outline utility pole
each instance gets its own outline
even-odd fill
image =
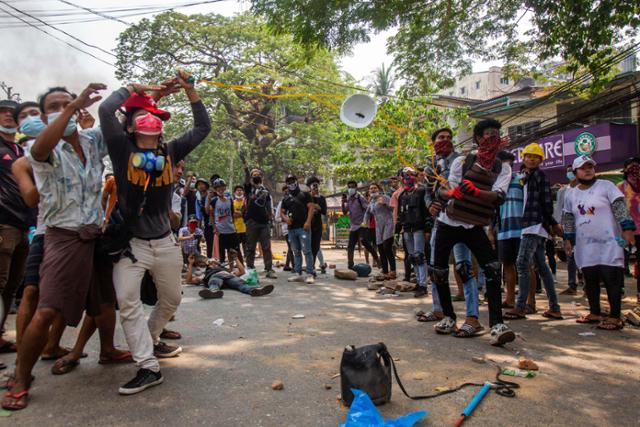
[[[19,93],[14,93],[13,91],[13,87],[8,85],[3,81],[0,82],[0,87],[3,91],[5,95],[2,99],[10,99],[14,100],[18,102],[21,102],[21,98]]]

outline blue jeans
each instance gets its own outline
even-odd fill
[[[311,247],[311,241],[310,232],[305,230],[302,228],[298,228],[294,229],[289,229],[288,233],[288,237],[294,257],[294,272],[301,274],[302,272],[302,257],[304,254],[306,266],[306,272],[309,274],[314,275],[314,262]]]
[[[404,244],[415,268],[417,281],[417,286],[426,287],[426,263],[424,251],[425,243],[424,230],[418,230],[416,231],[403,233]]]
[[[479,292],[475,277],[472,277],[463,284],[466,309],[466,313],[467,317],[479,317]],[[455,262],[457,267],[463,263],[465,263],[470,272],[472,268],[471,253],[466,245],[460,243],[453,246],[453,251]],[[436,284],[432,282],[432,299],[434,312],[441,312],[443,311],[437,290]],[[433,263],[433,255],[435,243],[435,238],[437,227],[434,227],[432,231],[431,240],[432,254],[430,262]]]
[[[521,310],[525,309],[530,286],[530,266],[532,262],[535,262],[544,285],[548,297],[550,310],[556,312],[561,311],[558,302],[552,273],[546,261],[545,248],[546,239],[540,236],[531,234],[522,235],[517,261],[518,278],[519,292],[517,300],[517,309]]]
[[[209,279],[207,286],[210,290],[214,291],[219,290],[223,288],[227,288],[231,289],[236,290],[245,294],[250,294],[251,290],[255,288],[255,286],[250,286],[245,283],[245,281],[237,277],[224,279],[214,276]]]

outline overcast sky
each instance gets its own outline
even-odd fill
[[[27,25],[7,14],[22,15],[8,5],[31,14],[38,14],[46,12],[60,14],[56,16],[41,17],[45,22],[56,23],[66,20],[93,19],[97,17],[58,0],[2,0],[0,4],[0,52],[2,56],[0,63],[0,80],[14,87],[14,91],[19,92],[23,100],[34,99],[49,86],[64,85],[75,91],[79,91],[90,82],[102,82],[115,89],[119,84],[114,75],[114,68],[68,46],[64,43]],[[372,35],[372,42],[355,46],[353,54],[341,60],[343,69],[358,79],[364,79],[382,63],[391,64],[392,58],[386,54],[386,40],[391,32]],[[116,45],[118,34],[127,27],[123,24],[108,20],[93,21],[55,26],[91,44],[112,52]],[[147,6],[168,7],[187,2],[186,0],[129,0],[125,2],[113,0],[69,0],[69,2],[89,8],[104,11],[114,8]],[[228,16],[248,9],[248,3],[229,0],[210,4],[175,9],[183,13],[206,13],[213,12]],[[40,27],[53,34],[113,64],[116,59],[100,51],[82,45],[66,36],[48,27]],[[122,19],[132,24],[143,17],[127,17]],[[482,69],[490,64],[477,64],[475,68]],[[77,15],[68,16],[69,12]]]

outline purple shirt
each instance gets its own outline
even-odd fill
[[[343,203],[343,210],[347,210],[350,221],[350,231],[354,231],[358,230],[361,226],[363,222],[365,213],[367,209],[368,205],[367,201],[363,197],[357,194],[356,195],[348,198],[345,205]]]

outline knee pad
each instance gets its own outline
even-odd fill
[[[500,283],[501,279],[501,263],[496,261],[482,266],[487,281],[492,281],[496,283]]]
[[[465,261],[458,263],[455,268],[457,273],[458,273],[462,281],[462,283],[465,283],[470,280],[473,276],[472,268],[471,264]]]
[[[449,273],[449,269],[447,268],[442,269],[438,268],[434,268],[432,269],[433,279],[436,284],[448,284]]]
[[[415,264],[415,265],[419,266],[424,265],[426,261],[424,253],[419,253],[415,255],[414,254]]]

